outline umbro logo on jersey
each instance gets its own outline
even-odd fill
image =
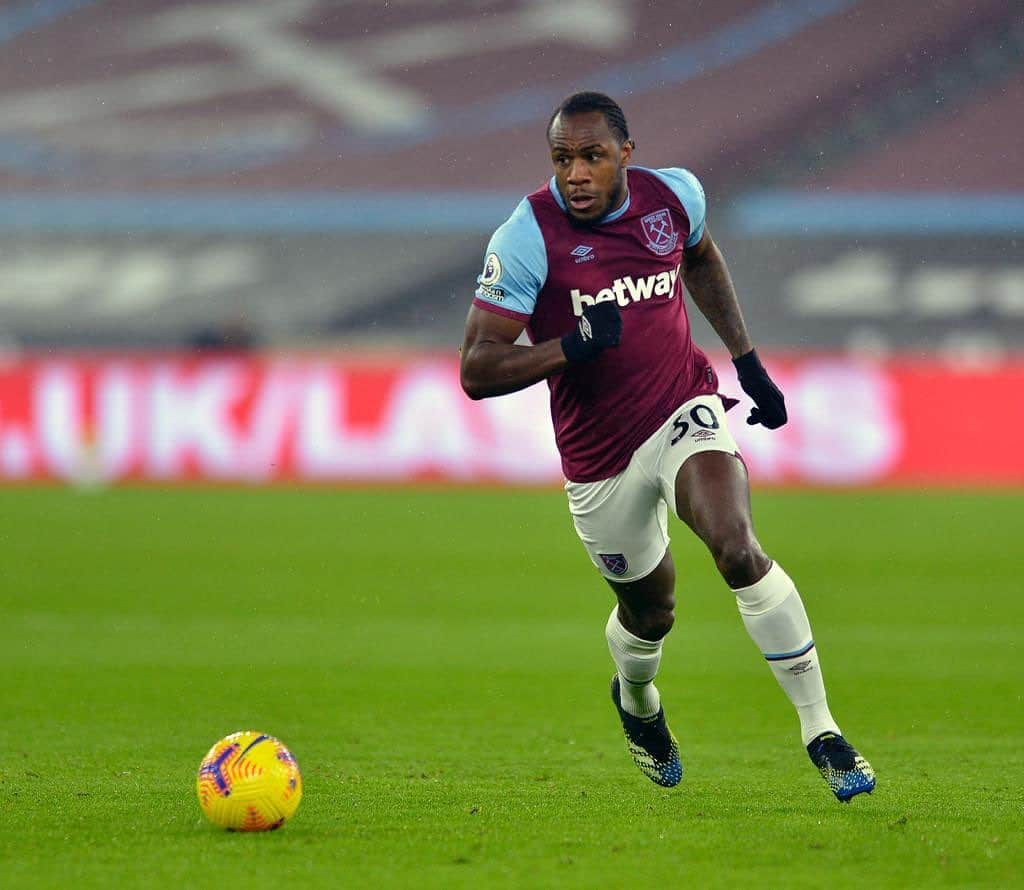
[[[582,257],[586,256],[592,252],[593,248],[586,245],[580,244],[571,251],[570,255],[577,257]]]

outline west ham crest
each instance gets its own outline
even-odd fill
[[[648,249],[660,256],[667,255],[675,249],[678,241],[678,234],[674,229],[671,215],[668,209],[663,208],[641,218],[642,227],[646,240]]]
[[[623,575],[628,569],[628,563],[624,555],[620,553],[618,554],[598,554],[609,571],[616,576]]]

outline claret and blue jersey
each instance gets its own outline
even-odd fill
[[[692,397],[716,391],[717,379],[705,355],[693,344],[683,297],[682,267],[683,249],[699,243],[704,231],[705,197],[698,179],[687,170],[628,167],[628,199],[595,225],[582,226],[570,218],[553,180],[524,199],[490,240],[474,301],[479,308],[524,322],[532,343],[552,340],[569,332],[588,304],[615,300],[623,318],[621,345],[607,350],[591,362],[574,365],[550,379],[552,420],[566,478],[583,483],[608,478],[624,469],[637,447],[666,421],[675,408]]]

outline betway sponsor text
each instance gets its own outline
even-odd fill
[[[585,307],[601,302],[615,301],[620,308],[625,308],[632,303],[648,300],[655,296],[673,296],[679,273],[679,267],[668,271],[638,279],[628,276],[614,280],[609,288],[602,288],[596,295],[584,294],[578,288],[573,288],[570,293],[574,315],[581,317]]]

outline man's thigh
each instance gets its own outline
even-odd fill
[[[721,399],[715,395],[706,395],[691,399],[674,412],[673,416],[659,431],[657,445],[660,450],[656,458],[656,474],[662,496],[679,518],[686,520],[687,504],[677,501],[677,483],[680,476],[680,470],[691,457],[707,452],[718,452],[739,458],[739,449],[729,429]],[[742,468],[742,460],[729,461]]]
[[[591,483],[567,482],[565,486],[576,531],[595,566],[606,579],[615,582],[629,582],[645,577],[657,568],[665,555],[669,541],[667,526],[667,507],[656,482],[643,473],[635,456],[627,469],[613,478]]]

